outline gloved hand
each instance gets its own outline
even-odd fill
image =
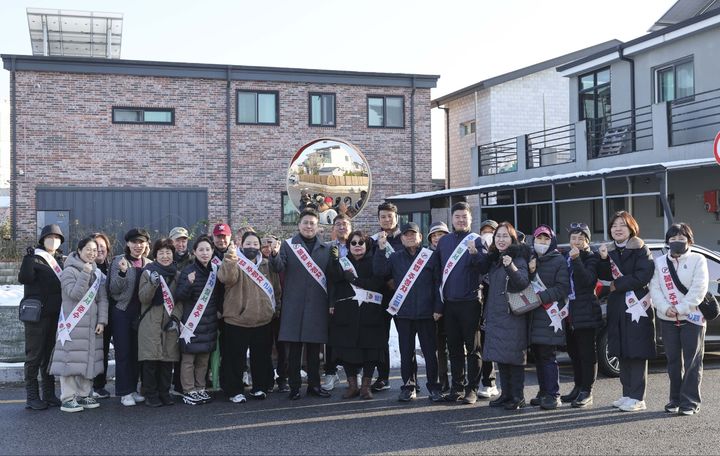
[[[339,261],[339,250],[338,246],[333,246],[330,251],[330,255],[333,261]]]
[[[160,282],[160,276],[158,272],[156,271],[152,271],[150,274],[150,279],[151,283],[155,286],[158,286]]]
[[[352,283],[354,282],[356,278],[355,274],[351,271],[343,271],[343,278],[350,283]]]
[[[26,249],[26,255],[29,256],[33,256],[34,254],[35,249],[33,247],[29,246]]]

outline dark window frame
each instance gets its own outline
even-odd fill
[[[111,122],[114,124],[141,125],[152,125],[175,126],[175,108],[142,107],[132,106],[112,106],[111,113]],[[151,121],[146,121],[144,120],[135,122],[131,121],[115,121],[115,114],[117,110],[128,111],[138,111],[142,113],[144,119],[144,112],[169,112],[171,116],[171,122]]]
[[[366,98],[366,118],[367,128],[394,129],[405,129],[405,95],[390,95],[372,94],[368,94]],[[387,126],[387,98],[402,98],[402,126]],[[369,100],[372,98],[383,98],[383,125],[370,125],[370,115]]]
[[[308,126],[313,127],[335,128],[337,125],[337,97],[336,93],[330,92],[308,92]],[[323,124],[321,119],[321,123],[313,123],[312,112],[312,96],[321,96],[321,106],[322,104],[322,97],[327,96],[333,96],[333,120],[334,120],[332,124]],[[321,118],[322,116],[322,108],[321,110]]]
[[[264,90],[242,89],[236,89],[235,105],[236,119],[236,125],[250,125],[273,126],[279,126],[280,120],[279,115],[280,111],[279,108],[280,102],[279,91],[275,90]],[[259,119],[259,112],[258,114],[259,105],[257,102],[257,95],[262,94],[275,94],[275,123],[265,122],[261,122],[258,120],[255,122],[241,122],[239,119],[239,93],[252,93],[256,95],[256,100],[255,113],[256,119]]]
[[[586,93],[593,93],[596,101],[598,98],[598,90],[606,87],[610,87],[612,93],[612,71],[610,66],[606,66],[583,74],[578,75],[577,79],[578,83],[578,92],[579,120],[588,120],[585,116],[585,108],[582,95]],[[609,73],[610,79],[607,83],[597,84],[597,78],[598,74],[607,70]],[[593,75],[593,87],[586,89],[582,89],[582,80],[584,77]],[[600,118],[597,111],[597,103],[595,103],[595,119]],[[604,113],[602,117],[604,118]]]
[[[681,102],[694,101],[696,82],[695,77],[694,58],[694,54],[693,54],[668,62],[656,66],[651,69],[651,73],[654,96],[654,103],[671,102]],[[677,95],[677,79],[676,70],[678,65],[686,64],[687,63],[692,63],[693,69],[693,73],[692,86],[693,94],[680,98]],[[672,68],[673,74],[674,92],[672,100],[660,100],[660,87],[659,80],[660,72]]]

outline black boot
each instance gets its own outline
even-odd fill
[[[489,402],[489,406],[492,407],[504,407],[506,403],[510,402],[514,398],[509,394],[507,394],[503,391],[501,395],[495,399]]]
[[[62,404],[61,400],[56,396],[55,389],[55,376],[47,375],[49,376],[43,377],[42,386],[42,397],[49,407],[60,407]]]
[[[560,398],[562,403],[570,403],[574,401],[578,396],[580,392],[580,387],[576,385],[574,387],[569,394],[565,395],[562,395]]]
[[[40,399],[39,392],[39,384],[37,378],[32,378],[34,379],[26,380],[26,393],[27,397],[26,402],[26,408],[34,410],[43,410],[48,408],[48,404]]]

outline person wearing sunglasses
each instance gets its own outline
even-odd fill
[[[580,408],[589,406],[593,404],[592,390],[597,374],[596,330],[602,326],[602,311],[596,294],[598,254],[590,249],[591,231],[585,223],[571,223],[568,228],[570,248],[566,255],[570,280],[569,315],[566,326],[566,340],[567,350],[572,362],[574,386],[570,393],[560,396],[562,403],[571,403],[572,407]]]
[[[373,274],[373,262],[372,251],[369,239],[361,230],[352,232],[346,242],[349,253],[345,259],[335,258],[329,270],[329,278],[335,285],[334,299],[330,302],[330,315],[329,345],[333,348],[329,352],[333,357],[329,362],[335,365],[343,364],[347,377],[348,388],[342,397],[348,399],[360,396],[364,399],[373,399],[370,387],[373,373],[389,341],[384,329],[388,315],[381,302],[359,301],[358,297],[363,295],[365,291],[379,293],[383,285],[383,279]],[[362,371],[362,386],[359,390],[357,375]]]

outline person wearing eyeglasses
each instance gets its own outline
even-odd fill
[[[695,242],[692,228],[686,223],[672,224],[665,235],[665,241],[669,248],[668,253],[656,259],[654,275],[650,285],[650,292],[662,330],[662,336],[667,362],[667,370],[670,381],[669,403],[665,406],[665,412],[683,415],[692,415],[699,412],[701,401],[700,389],[703,369],[704,341],[707,324],[698,308],[708,290],[709,278],[707,260],[702,254],[690,251],[690,246]]]
[[[103,331],[103,371],[97,375],[93,381],[93,398],[98,399],[105,399],[111,396],[105,387],[107,383],[107,369],[109,357],[109,348],[112,336],[111,321],[108,322]],[[112,257],[111,242],[106,234],[99,232],[91,235],[97,244],[97,254],[95,261],[98,268],[104,275],[108,275],[110,265],[110,261]],[[110,316],[110,312],[108,310],[108,320]]]
[[[566,256],[570,278],[569,315],[566,325],[566,340],[567,350],[572,362],[574,386],[571,392],[561,396],[562,403],[571,403],[572,407],[580,408],[589,406],[593,404],[592,390],[597,374],[596,330],[602,326],[602,311],[596,294],[598,254],[590,249],[591,231],[585,223],[572,223],[568,228],[570,248]]]
[[[607,299],[607,318],[608,354],[619,358],[620,366],[620,379],[622,386],[622,397],[613,402],[613,406],[623,411],[630,412],[646,410],[645,396],[647,383],[648,360],[656,357],[655,330],[654,313],[650,299],[648,286],[652,278],[655,267],[649,248],[639,236],[640,228],[633,216],[625,211],[618,211],[611,217],[608,228],[613,240],[600,246],[599,250],[598,277],[611,282],[610,293]]]
[[[352,232],[346,242],[346,246],[349,251],[345,261],[341,264],[341,257],[335,258],[329,270],[329,276],[336,286],[330,309],[330,321],[329,344],[332,348],[331,354],[335,357],[330,362],[343,365],[347,376],[348,388],[342,397],[348,399],[360,396],[364,399],[373,399],[370,387],[373,373],[388,343],[387,334],[384,330],[387,313],[381,302],[358,301],[358,296],[363,296],[363,291],[380,292],[384,281],[373,273],[373,259],[371,245],[368,237],[360,230]],[[357,377],[362,372],[362,385],[359,389]]]

